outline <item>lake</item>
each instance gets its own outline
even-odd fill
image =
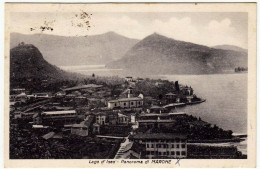
[[[169,75],[161,76],[162,79],[166,79],[172,81],[178,80],[180,84],[191,86],[194,90],[195,94],[199,97],[206,99],[206,102],[200,104],[183,107],[178,109],[178,111],[183,111],[189,114],[194,115],[210,123],[215,124],[222,128],[227,130],[231,130],[235,133],[247,133],[247,73],[238,73],[236,74],[225,74],[203,75]]]

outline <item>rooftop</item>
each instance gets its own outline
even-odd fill
[[[67,110],[65,111],[53,111],[43,112],[43,114],[48,115],[53,115],[66,114],[73,114],[71,113],[76,114],[76,111],[74,110]]]
[[[77,90],[91,88],[98,88],[103,87],[103,85],[89,84],[87,85],[85,85],[77,86],[69,88],[63,89],[63,91]]]
[[[178,115],[183,115],[187,113],[183,112],[179,112],[175,113],[171,112],[173,113],[161,113],[163,114],[152,113],[140,114],[140,117],[144,117],[157,116],[163,116]]]
[[[94,120],[94,116],[90,116],[88,120],[84,121],[83,121],[79,124],[73,124],[72,127],[76,128],[89,127]]]
[[[175,122],[175,120],[163,119],[158,120],[156,119],[157,120],[148,119],[146,120],[138,120],[139,123],[145,122],[144,123],[150,122],[155,123],[170,123]]]
[[[107,102],[120,102],[123,101],[121,102],[127,101],[131,101],[144,100],[142,98],[138,97],[134,97],[130,98],[123,98],[115,100],[111,100]]]
[[[186,139],[187,137],[187,136],[183,134],[167,133],[138,133],[138,134],[131,136],[135,139],[178,139],[176,138],[182,139]]]

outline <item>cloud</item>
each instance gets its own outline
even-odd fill
[[[204,43],[209,45],[210,46],[218,45],[227,44],[245,47],[246,45],[246,39],[241,39],[241,38],[237,29],[233,27],[232,26],[231,20],[227,18],[226,18],[218,22],[219,21],[214,20],[210,21],[208,25],[206,27],[201,34],[204,34],[204,42],[202,41]]]
[[[144,34],[146,33],[145,28],[143,25],[136,20],[131,18],[127,16],[122,16],[118,18],[112,18],[108,17],[102,18],[97,18],[93,17],[92,22],[93,27],[89,32],[89,34],[99,34],[104,33],[109,31],[113,31],[128,37],[130,37],[134,38],[141,39],[145,36]]]
[[[27,33],[25,34],[39,33],[43,33],[39,30],[30,31],[31,24],[32,25],[37,28],[43,25],[44,21],[55,21],[50,24],[54,29],[54,31],[43,32],[45,33],[66,36],[80,36],[100,34],[105,33],[109,31],[113,31],[124,36],[131,38],[141,39],[155,32],[177,40],[181,40],[208,46],[212,46],[226,44],[234,45],[247,48],[247,39],[240,35],[240,33],[236,28],[232,26],[232,20],[228,18],[225,18],[219,21],[215,20],[209,20],[207,24],[202,25],[199,21],[194,21],[189,17],[178,18],[172,17],[166,20],[153,19],[145,22],[141,19],[131,17],[126,14],[121,16],[115,15],[110,15],[106,16],[105,14],[99,15],[94,15],[89,19],[90,25],[89,23],[90,28],[75,26],[82,21],[75,17],[75,13],[58,14],[54,15],[49,13],[50,14],[26,15],[17,14],[17,16],[12,18],[10,30],[14,32]]]
[[[159,20],[155,20],[153,23],[154,30],[159,33],[175,39],[187,41],[190,41],[190,37],[193,36],[193,37],[197,36],[198,32],[196,27],[192,25],[191,20],[189,17],[187,17],[179,19],[173,17],[168,20],[169,21],[164,22]]]

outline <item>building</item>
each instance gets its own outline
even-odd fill
[[[133,81],[133,77],[129,76],[124,78],[126,79],[125,80],[128,82],[132,82]]]
[[[128,91],[128,96],[127,98],[123,98],[115,100],[108,101],[108,107],[109,109],[118,108],[138,108],[143,106],[143,95],[141,94],[137,97],[133,97],[133,93],[131,87]]]
[[[140,114],[137,121],[138,125],[139,128],[143,128],[141,127],[147,128],[151,128],[156,127],[160,128],[163,127],[173,127],[176,122],[176,120],[175,120],[177,116],[183,116],[187,114],[180,112],[182,113],[168,113],[158,114],[154,113]]]
[[[128,116],[124,115],[125,114],[118,113],[118,123],[121,124],[128,124],[129,123],[129,119]]]
[[[129,137],[131,138],[129,139],[136,143],[138,143],[145,146],[145,150],[142,152],[144,157],[149,159],[162,158],[166,158],[164,159],[171,158],[186,158],[187,156],[187,139],[186,135],[170,133],[138,133],[138,134]]]
[[[93,134],[100,134],[100,125],[98,123],[94,123],[93,126]]]
[[[71,134],[73,134],[81,136],[88,136],[90,134],[92,127],[92,125],[94,121],[94,116],[89,116],[87,120],[83,121],[79,124],[73,124],[71,128]]]
[[[83,115],[78,114],[75,110],[65,110],[61,111],[48,111],[41,113],[37,115],[35,115],[34,120],[33,118],[34,124],[39,124],[39,122],[44,125],[48,125],[46,126],[52,125],[50,126],[57,125],[62,126],[66,124],[72,124],[80,122],[86,117]]]
[[[166,99],[168,103],[180,103],[181,99],[180,96],[171,92],[169,94],[168,92],[165,96]]]
[[[108,125],[109,124],[108,120],[108,116],[107,113],[103,112],[95,114],[96,116],[96,123],[100,125]]]
[[[181,91],[183,94],[184,95],[189,96],[193,95],[193,89],[191,87],[185,86],[186,87],[181,87]]]

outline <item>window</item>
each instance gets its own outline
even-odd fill
[[[154,151],[151,151],[151,155],[154,155]]]
[[[180,155],[180,151],[176,151],[176,155]]]
[[[171,155],[175,155],[175,152],[173,151],[172,150]]]
[[[172,144],[171,147],[174,148],[174,144]]]
[[[161,144],[157,144],[157,148],[161,148]]]
[[[176,148],[179,148],[179,144],[178,145],[177,143]]]
[[[150,155],[150,151],[146,151],[147,155]]]
[[[186,156],[186,152],[184,151],[183,151],[180,153],[184,156]]]
[[[149,148],[149,144],[146,144],[147,148]]]
[[[154,148],[154,144],[151,144],[151,148]]]
[[[185,148],[185,144],[182,144],[181,147],[184,148]]]
[[[166,154],[166,152],[163,152],[164,157]]]
[[[161,152],[158,152],[158,155],[161,155]]]
[[[131,105],[133,105],[133,102],[131,102]]]
[[[169,152],[166,152],[167,155],[169,155]]]

